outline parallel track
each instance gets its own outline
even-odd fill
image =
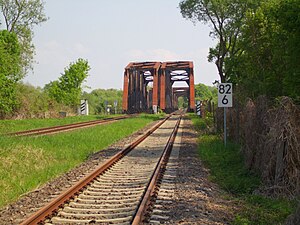
[[[143,221],[146,210],[149,204],[150,200],[162,171],[165,166],[172,147],[180,121],[181,116],[175,115],[161,122],[150,130],[138,140],[117,154],[97,169],[91,174],[83,179],[48,205],[43,208],[26,220],[21,224],[37,224],[41,223],[52,224],[75,224],[86,223],[117,224],[139,224]]]
[[[13,136],[30,136],[45,135],[52,134],[60,132],[63,132],[76,129],[94,126],[101,124],[112,122],[119,120],[125,119],[133,116],[131,116],[125,115],[127,116],[122,116],[111,118],[105,118],[107,119],[89,121],[76,123],[63,125],[50,127],[36,129],[24,131],[21,131],[13,133],[9,133],[8,135]]]

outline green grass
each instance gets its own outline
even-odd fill
[[[2,134],[12,132],[20,131],[38,128],[39,128],[62,125],[79,122],[83,122],[92,120],[101,119],[114,116],[114,115],[91,115],[87,116],[75,116],[63,118],[40,119],[36,119],[16,120],[0,120],[0,134]]]
[[[286,199],[273,199],[262,196],[252,194],[252,195],[248,194],[239,197],[238,200],[241,207],[239,214],[237,214],[233,224],[237,225],[260,224],[271,224],[269,225],[278,224],[284,224],[286,217],[295,211],[297,205],[295,201],[290,201]]]
[[[199,144],[199,151],[201,158],[211,170],[211,178],[213,181],[217,181],[220,186],[227,191],[231,193],[236,194],[249,193],[259,186],[260,182],[260,178],[254,174],[252,174],[244,167],[243,163],[243,159],[239,151],[238,146],[231,143],[228,143],[226,148],[224,148],[224,144],[222,140],[216,135],[204,135],[200,137]]]
[[[254,190],[258,188],[261,183],[260,177],[256,174],[248,171],[244,166],[244,161],[240,151],[240,146],[234,144],[229,142],[225,148],[222,140],[219,135],[208,134],[199,136],[199,154],[201,159],[210,170],[210,179],[221,187],[224,191],[224,197],[228,198],[236,203],[239,209],[232,223],[236,225],[259,224],[283,224],[287,216],[295,210],[296,206],[296,202],[283,199],[272,199],[259,195],[253,194]],[[204,125],[206,122],[198,118],[192,118],[195,126],[199,126],[198,129],[201,130],[205,129]]]
[[[12,137],[0,136],[0,208],[11,202],[16,200],[19,196],[43,184],[50,179],[64,173],[85,160],[93,153],[105,148],[109,145],[143,127],[150,122],[158,119],[160,116],[152,115],[142,115],[139,117],[118,121],[114,123],[57,134],[48,136],[30,137]]]
[[[199,116],[194,113],[189,113],[188,116],[191,119],[194,126],[197,131],[203,133],[208,133],[211,127],[212,128],[213,126],[213,119],[211,117],[207,117],[203,119],[199,117]]]

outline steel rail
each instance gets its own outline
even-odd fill
[[[161,176],[161,172],[165,167],[168,161],[169,156],[171,152],[180,123],[182,116],[181,114],[174,128],[166,146],[162,155],[156,167],[148,186],[144,196],[138,208],[134,218],[133,217],[132,225],[140,225],[145,217],[145,214],[149,206],[151,198],[155,192],[155,189],[157,186],[158,181]]]
[[[110,118],[106,118],[101,120],[97,120],[81,122],[70,124],[62,125],[58,126],[48,127],[36,129],[29,130],[25,131],[21,131],[12,133],[8,133],[7,135],[12,136],[26,136],[48,134],[54,133],[60,131],[65,131],[82,127],[82,128],[95,125],[119,120],[124,119],[131,117],[132,116],[118,116],[120,117]]]
[[[168,119],[172,116],[170,115],[164,119],[154,126],[149,130],[142,136],[115,155],[108,160],[103,164],[94,170],[94,171],[78,182],[76,184],[53,200],[50,203],[43,207],[23,222],[22,221],[21,225],[33,225],[41,223],[48,217],[59,209],[62,205],[66,203],[71,199],[81,190],[98,176],[109,168],[127,154],[157,129]]]

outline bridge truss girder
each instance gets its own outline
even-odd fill
[[[159,70],[161,63],[159,62],[138,62],[136,63],[129,63],[125,69],[124,74],[123,100],[123,111],[128,113],[143,112],[147,111],[153,107],[153,105],[158,105],[158,98],[159,92],[158,94],[159,80]],[[153,84],[153,88],[151,92],[147,91],[147,87],[150,82],[154,83]]]
[[[195,108],[195,100],[194,79],[193,62],[189,61],[177,61],[175,62],[166,62],[162,63],[161,70],[160,103],[160,108],[164,111],[172,111],[179,106],[177,106],[177,99],[179,98],[174,98],[173,88],[172,87],[174,83],[183,81],[187,83],[188,88],[180,88],[186,92],[187,92],[186,97],[187,95],[189,101],[188,108],[189,111],[193,111]]]
[[[141,62],[129,63],[126,67],[124,73],[123,102],[123,111],[127,113],[143,112],[152,111],[156,112],[159,108],[166,112],[170,112],[177,108],[177,102],[179,94],[173,93],[173,83],[180,81],[187,82],[188,88],[184,88],[185,94],[188,98],[189,102],[189,110],[194,110],[195,106],[194,93],[194,83],[193,62],[187,61],[179,61],[177,62],[166,62],[162,63],[158,62]],[[153,84],[152,90],[147,90],[147,86],[151,81]]]

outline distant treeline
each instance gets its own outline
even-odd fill
[[[49,92],[49,83],[43,88],[39,87],[35,87],[27,83],[19,82],[16,86],[16,95],[15,100],[16,104],[12,111],[6,114],[2,114],[2,119],[14,119],[37,118],[57,117],[60,111],[64,111],[71,115],[76,115],[77,109],[79,105],[79,100],[75,105],[66,104],[65,102],[57,100],[53,93]],[[115,113],[115,108],[117,113],[122,113],[122,99],[123,91],[119,89],[96,89],[89,92],[84,91],[80,96],[80,99],[87,99],[89,104],[89,110],[90,114],[102,114],[106,113],[106,108],[111,107],[111,113]],[[211,87],[200,83],[195,85],[195,96],[196,100],[207,100],[211,99],[215,102],[217,97],[217,91],[215,87]],[[187,105],[187,99],[181,98],[180,103],[181,107]]]
[[[106,106],[109,106],[112,110],[113,113],[115,110],[115,103],[117,104],[116,107],[117,112],[122,112],[122,98],[123,92],[122,90],[114,89],[95,89],[89,93],[85,92],[83,93],[82,98],[88,100],[89,104],[90,113],[93,114],[98,114],[105,113]],[[195,99],[198,100],[212,100],[216,102],[217,100],[217,90],[215,87],[207,86],[203,84],[200,83],[195,85]],[[182,98],[182,96],[179,100],[179,107],[187,107],[188,103],[187,98]]]

